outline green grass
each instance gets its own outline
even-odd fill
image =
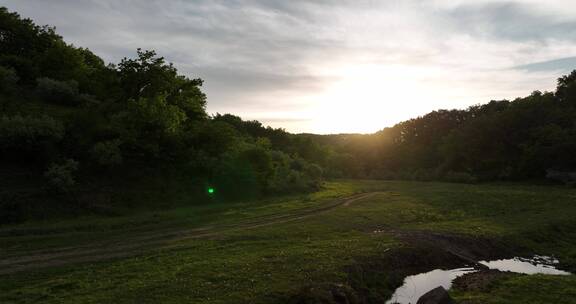
[[[31,221],[16,225],[7,226],[0,228],[0,247],[4,253],[16,254],[23,251],[45,249],[61,246],[80,245],[98,240],[109,240],[111,237],[121,239],[140,233],[189,229],[215,224],[232,224],[248,219],[275,214],[286,214],[307,208],[312,208],[323,202],[361,192],[372,191],[377,184],[371,183],[341,183],[327,182],[322,191],[309,194],[287,196],[254,201],[231,202],[227,203],[216,201],[199,204],[192,201],[179,204],[182,206],[162,211],[146,211],[127,216],[104,217],[100,216],[85,216],[77,218],[45,221]]]
[[[511,244],[525,246],[540,254],[554,254],[569,265],[576,265],[576,232],[576,190],[567,188],[511,184],[488,184],[470,185],[439,183],[364,181],[337,181],[327,183],[325,189],[316,193],[247,202],[193,206],[154,212],[145,212],[129,216],[106,218],[89,217],[55,222],[31,222],[0,229],[1,256],[24,254],[32,250],[75,245],[112,239],[130,241],[130,237],[143,233],[239,223],[251,218],[296,212],[325,204],[336,198],[367,191],[382,191],[378,195],[316,215],[295,221],[248,229],[231,229],[211,238],[176,240],[168,246],[150,248],[133,257],[0,276],[0,303],[272,303],[281,302],[307,284],[346,281],[345,267],[386,253],[386,249],[403,245],[386,233],[372,233],[382,227],[454,232],[477,236],[507,239]],[[520,277],[514,288],[539,296],[529,284],[550,284],[550,293],[555,293],[553,282],[558,281],[560,294],[574,277]]]
[[[574,303],[576,300],[576,275],[564,276],[528,275],[509,274],[490,283],[488,287],[482,291],[464,292],[459,291],[451,292],[452,296],[458,301],[473,304],[545,304],[551,303],[560,304]]]

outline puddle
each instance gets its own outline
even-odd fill
[[[403,285],[396,290],[391,299],[386,302],[386,304],[399,303],[403,304],[406,303],[416,303],[421,296],[427,292],[439,286],[443,286],[446,290],[450,288],[453,280],[462,275],[477,271],[473,268],[457,268],[459,269],[445,270],[437,269],[432,271],[411,276],[406,277]]]
[[[453,280],[465,274],[477,271],[475,268],[462,268],[447,270],[438,269],[428,272],[406,277],[402,286],[397,289],[390,300],[385,304],[401,303],[399,304],[415,304],[420,297],[427,292],[437,287],[441,286],[448,290],[451,287]],[[529,274],[570,275],[569,272],[556,269],[553,265],[559,263],[558,259],[544,256],[537,256],[528,259],[524,258],[518,258],[489,261],[480,261],[479,263],[485,265],[491,269],[496,269],[502,271],[509,271],[518,273]]]
[[[479,263],[484,265],[492,269],[496,269],[502,271],[507,271],[526,274],[538,274],[561,275],[570,275],[570,273],[568,272],[556,269],[553,265],[558,264],[558,260],[554,258],[543,256],[536,256],[530,259],[522,258],[505,259],[490,261],[480,261]]]

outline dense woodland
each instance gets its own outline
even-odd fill
[[[138,189],[172,191],[183,189],[201,199],[211,199],[205,189],[212,186],[216,191],[212,196],[222,200],[237,199],[282,193],[309,191],[319,188],[324,177],[438,180],[465,182],[504,180],[535,180],[544,178],[547,170],[576,171],[576,71],[559,79],[556,92],[535,92],[523,98],[495,101],[461,110],[439,110],[368,135],[350,134],[330,135],[292,134],[229,114],[211,116],[206,113],[207,96],[201,90],[203,81],[179,74],[177,68],[153,51],[138,49],[132,58],[126,58],[115,64],[108,64],[89,50],[66,43],[52,27],[37,25],[4,8],[0,8],[0,206],[0,223],[25,219],[33,210],[74,205],[76,209],[101,209],[121,199],[111,199],[109,194],[119,190]]]

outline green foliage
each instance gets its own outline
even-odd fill
[[[176,140],[184,123],[187,119],[185,113],[175,105],[168,104],[164,96],[158,96],[149,98],[141,98],[137,100],[130,100],[127,104],[124,110],[117,113],[111,118],[114,129],[121,136],[121,140],[124,142],[128,152],[137,159],[146,160],[160,159],[169,157],[170,149],[174,140]]]
[[[31,19],[21,19],[17,13],[11,13],[4,7],[0,7],[0,64],[14,69],[23,84],[33,84],[36,78],[41,77],[38,64],[38,60],[46,50],[50,49],[54,44],[62,41],[61,37],[57,35],[52,27],[35,25]]]
[[[11,93],[16,89],[16,85],[19,79],[14,69],[0,66],[0,94],[3,93]]]
[[[565,75],[558,79],[558,83],[557,87],[556,96],[560,101],[574,104],[576,101],[576,71],[572,71],[569,75]]]
[[[31,19],[21,19],[17,13],[11,13],[4,7],[0,7],[0,28],[1,34],[0,38],[2,42],[0,45],[0,53],[5,54],[16,54],[21,56],[25,56],[40,52],[50,47],[54,41],[62,39],[54,33],[54,28],[46,26],[36,26]]]
[[[16,56],[17,55],[0,54],[0,65],[11,69],[15,71],[17,76],[19,80],[19,84],[26,85],[31,85],[35,84],[36,80],[40,75],[39,74],[38,68],[35,64],[32,58]]]
[[[138,48],[137,53],[138,57],[134,59],[124,58],[118,65],[119,83],[124,93],[122,97],[126,100],[145,98],[153,98],[162,95],[168,103],[176,106],[184,112],[189,119],[202,119],[206,117],[205,109],[206,103],[206,98],[205,94],[201,92],[199,88],[202,84],[202,79],[189,79],[183,76],[177,74],[177,70],[171,63],[167,64],[163,57],[157,57],[155,51],[144,51]]]
[[[177,77],[177,69],[171,64],[166,64],[163,57],[157,57],[155,52],[152,51],[137,49],[137,59],[124,58],[118,65],[118,71],[121,85],[125,94],[124,99],[138,99],[142,97],[152,97],[166,93],[171,89],[171,81]]]
[[[127,110],[128,126],[140,130],[144,130],[158,132],[163,135],[172,135],[177,133],[180,129],[182,125],[187,118],[185,113],[177,106],[168,104],[163,96],[157,96],[150,98],[141,98],[135,101],[129,101]]]
[[[218,165],[214,171],[213,169],[213,182],[220,191],[221,195],[230,200],[246,199],[259,197],[263,191],[262,186],[259,182],[257,174],[252,164],[244,162],[239,154],[235,153],[228,153],[221,158]]]
[[[49,190],[59,193],[67,193],[71,191],[76,184],[76,177],[75,175],[78,168],[79,163],[76,161],[71,159],[67,159],[60,163],[52,163],[45,172],[44,176],[46,179]]]
[[[204,151],[210,155],[214,156],[218,156],[224,153],[232,151],[238,145],[241,140],[237,131],[234,127],[227,123],[219,121],[205,122],[193,126],[189,133],[191,144],[197,149]]]
[[[113,167],[119,165],[123,163],[123,158],[122,153],[120,147],[121,141],[117,139],[115,140],[105,141],[96,143],[92,149],[92,156],[95,162],[99,165],[106,167]]]
[[[322,167],[316,164],[310,164],[307,168],[306,170],[310,177],[313,181],[318,182],[322,180],[323,176],[323,171]]]
[[[0,150],[4,159],[19,160],[25,160],[31,158],[48,158],[52,157],[57,144],[64,138],[64,127],[60,122],[48,116],[35,117],[15,115],[17,116],[0,116]]]
[[[38,84],[37,89],[38,93],[42,99],[46,101],[51,103],[70,106],[74,106],[80,104],[81,100],[78,95],[79,93],[78,88],[78,84],[75,80],[69,81],[61,81],[48,78],[40,78],[36,80]]]
[[[59,122],[48,116],[37,117],[21,116],[12,116],[14,117],[2,116],[0,119],[0,140],[4,147],[9,146],[16,147],[20,146],[35,145],[47,141],[51,142],[60,140],[63,136],[63,127]]]
[[[55,159],[76,159],[87,165],[84,170],[89,177],[104,174],[123,174],[122,170],[131,167],[146,168],[157,174],[172,170],[185,172],[189,178],[214,182],[221,190],[217,194],[231,198],[252,197],[268,194],[317,189],[322,181],[323,169],[312,162],[324,166],[330,150],[311,139],[292,135],[283,130],[264,127],[259,121],[245,121],[238,117],[228,114],[209,117],[206,113],[206,96],[200,89],[203,83],[202,79],[191,79],[179,74],[177,68],[153,51],[138,49],[135,58],[125,58],[117,65],[105,65],[103,60],[88,50],[68,45],[49,27],[40,27],[3,8],[0,12],[0,32],[5,43],[0,50],[0,77],[4,78],[2,90],[12,87],[23,92],[35,85],[35,94],[28,94],[20,103],[9,101],[1,107],[26,115],[4,120],[1,138],[5,143],[3,160],[8,160],[10,155],[23,160],[31,156],[19,153],[26,151],[42,160],[38,164],[41,168]],[[46,119],[42,123],[29,117],[44,117],[38,113],[47,113],[59,119],[62,123]]]
[[[87,68],[84,62],[84,58],[80,52],[76,48],[69,46],[62,41],[57,41],[49,48],[38,57],[38,65],[41,72],[44,77],[65,81],[68,80],[74,80],[78,82],[82,80]]]

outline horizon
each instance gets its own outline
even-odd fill
[[[333,134],[373,133],[402,121],[441,109],[461,109],[495,100],[527,96],[534,90],[549,91],[555,89],[556,79],[576,67],[576,14],[576,4],[567,4],[560,1],[478,1],[471,5],[463,1],[390,1],[383,3],[368,1],[341,1],[337,3],[297,1],[288,5],[281,2],[241,1],[208,1],[163,3],[159,1],[134,2],[116,1],[51,1],[50,5],[40,5],[30,0],[18,1],[0,0],[0,4],[39,24],[54,26],[67,42],[93,51],[108,62],[117,63],[124,57],[134,57],[136,48],[153,49],[187,76],[205,80],[203,88],[209,98],[207,110],[210,114],[229,113],[294,133]]]

